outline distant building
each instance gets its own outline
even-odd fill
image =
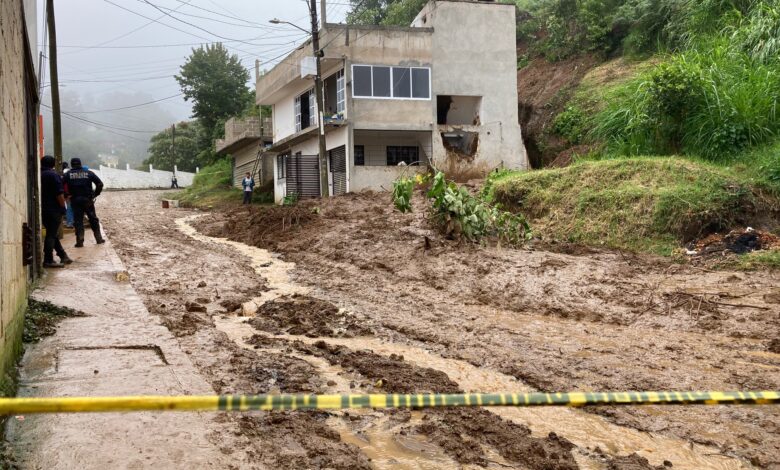
[[[241,181],[247,172],[253,175],[257,188],[273,180],[273,162],[269,159],[258,160],[258,156],[262,153],[267,145],[271,143],[272,133],[272,123],[270,118],[248,117],[246,118],[230,118],[225,125],[225,138],[216,141],[215,147],[218,154],[231,156],[233,160],[233,183],[235,187],[241,187]]]
[[[21,351],[21,340],[29,287],[38,273],[39,259],[39,209],[38,205],[39,163],[37,152],[37,121],[38,89],[35,55],[37,29],[36,0],[1,0],[0,5],[0,187],[2,191],[0,198],[0,304],[0,390],[5,390],[7,375]]]
[[[321,32],[324,109],[317,110],[313,86],[314,64],[311,42],[307,43],[289,55],[271,70],[257,77],[256,104],[273,106],[273,140],[262,159],[274,161],[275,200],[280,201],[286,195],[315,196],[319,194],[318,132],[324,127],[328,160],[329,192],[335,194],[364,189],[388,189],[398,176],[431,165],[452,175],[480,177],[497,168],[523,169],[528,166],[518,118],[514,5],[463,0],[431,0],[418,15],[410,27],[367,26],[326,24]]]

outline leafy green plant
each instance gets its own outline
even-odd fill
[[[299,194],[297,193],[293,193],[285,196],[282,203],[285,206],[294,206],[298,203],[299,199]]]
[[[412,177],[402,176],[394,181],[392,195],[394,206],[402,213],[412,212],[411,200],[413,191],[415,185],[415,181]]]
[[[553,125],[552,130],[559,135],[565,138],[572,144],[579,144],[585,136],[585,130],[586,116],[580,108],[571,104],[553,120]]]

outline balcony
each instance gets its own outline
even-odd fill
[[[232,118],[225,123],[225,138],[216,140],[216,152],[220,154],[228,154],[246,145],[260,141],[271,141],[273,136],[271,118],[248,117],[242,119]]]

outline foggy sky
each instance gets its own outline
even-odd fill
[[[220,41],[232,52],[238,54],[251,74],[250,87],[254,79],[254,62],[258,59],[270,68],[272,59],[292,50],[307,38],[304,33],[288,25],[272,25],[267,21],[275,17],[295,23],[305,29],[309,27],[308,8],[303,0],[148,0],[163,10],[198,27],[176,21],[142,0],[55,0],[55,6],[61,93],[70,97],[69,102],[81,101],[75,110],[62,105],[64,111],[92,111],[136,104],[175,95],[181,91],[173,76],[196,44]],[[137,108],[131,113],[125,111],[79,114],[97,122],[123,122],[124,133],[147,140],[152,134],[131,132],[126,129],[149,130],[149,126],[164,127],[163,120],[183,120],[190,117],[192,107],[179,96],[148,107]],[[342,22],[348,8],[348,0],[335,0],[328,3],[328,22]],[[42,45],[44,29],[41,21],[38,31],[39,51]],[[43,20],[45,8],[44,0],[38,0],[39,16]],[[45,86],[43,103],[50,102],[49,88]],[[44,84],[48,83],[48,65],[44,64]],[[151,117],[145,123],[143,109]],[[126,10],[131,10],[149,18],[144,18]],[[153,46],[142,48],[126,48],[129,46]],[[231,42],[232,38],[246,42]],[[188,15],[212,18],[217,21]],[[149,21],[160,18],[157,23]]]

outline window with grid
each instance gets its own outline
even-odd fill
[[[337,113],[342,114],[345,110],[345,77],[344,70],[340,70],[336,76],[336,109]]]
[[[402,162],[409,165],[419,162],[419,148],[416,146],[386,146],[387,164],[389,166],[395,166]]]
[[[309,122],[307,127],[311,126],[315,126],[317,123],[317,116],[316,105],[315,90],[311,89],[308,93],[309,115]]]
[[[353,97],[358,98],[428,100],[431,96],[430,89],[431,69],[426,67],[395,67],[375,65],[353,65],[352,87]]]
[[[354,166],[365,166],[365,150],[363,145],[354,145]]]

